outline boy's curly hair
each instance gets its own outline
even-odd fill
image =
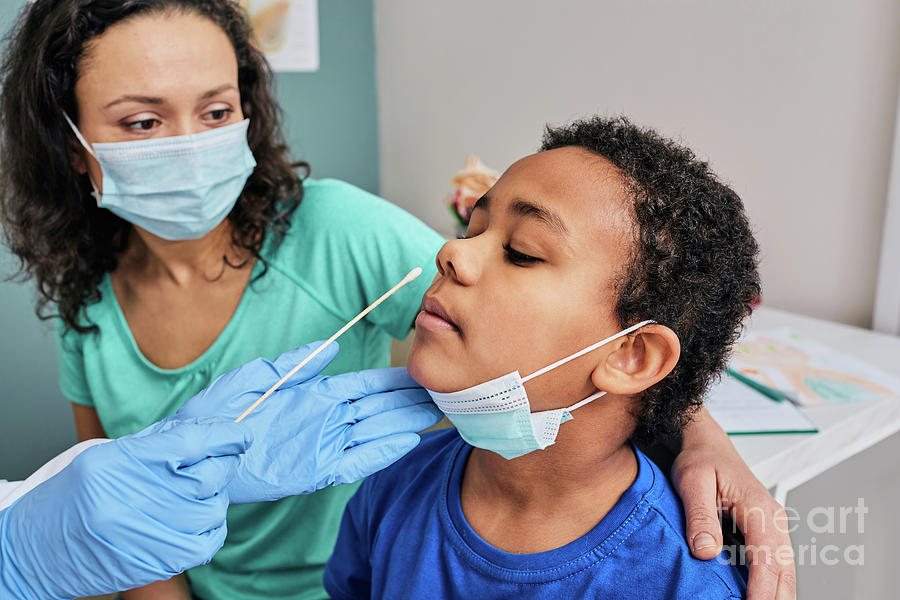
[[[692,151],[645,128],[638,127],[624,117],[608,118],[597,117],[558,127],[546,127],[540,151],[569,146],[581,147],[610,161],[623,174],[628,195],[633,201],[633,252],[617,282],[617,315],[623,328],[649,318],[674,330],[681,343],[681,357],[671,374],[643,392],[635,439],[644,443],[679,434],[700,404],[710,382],[724,370],[727,356],[753,303],[760,293],[757,244],[738,195],[714,175],[707,162],[697,159]]]

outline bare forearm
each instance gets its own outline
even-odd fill
[[[693,447],[700,446],[711,443],[715,444],[724,443],[733,449],[733,446],[727,434],[709,413],[705,407],[701,407],[694,416],[692,420],[684,430],[682,434],[682,449],[689,447]]]
[[[161,581],[138,588],[120,593],[123,600],[191,600],[190,588],[186,576],[182,574],[165,581]]]

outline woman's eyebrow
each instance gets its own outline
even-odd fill
[[[129,94],[120,97],[105,105],[104,109],[126,102],[133,102],[145,104],[161,105],[166,103],[165,98]],[[218,95],[226,91],[233,90],[237,90],[236,86],[229,83],[210,90],[205,92],[199,96],[199,100],[207,99]]]
[[[208,91],[201,95],[200,98],[201,100],[210,98],[226,91],[232,90],[237,91],[237,87],[230,83],[218,87]]]
[[[568,236],[568,229],[562,219],[554,212],[548,208],[539,205],[520,198],[515,198],[509,206],[508,211],[516,215],[534,218],[551,228],[564,237]]]
[[[160,105],[165,103],[164,99],[158,97],[154,97],[134,95],[124,95],[111,102],[104,106],[104,109],[106,109],[124,102],[135,102],[145,104],[149,104]]]

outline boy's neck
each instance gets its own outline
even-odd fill
[[[611,510],[622,494],[635,480],[638,472],[637,459],[623,431],[630,431],[625,424],[615,424],[616,419],[604,420],[602,415],[587,416],[583,414],[562,426],[556,443],[543,450],[533,452],[513,460],[507,460],[492,452],[474,447],[466,464],[461,487],[462,510],[470,526],[487,542],[498,549],[519,554],[540,552],[558,548],[586,534]],[[606,423],[604,428],[595,427],[595,423]]]

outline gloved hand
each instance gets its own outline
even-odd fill
[[[170,421],[155,424],[136,434],[91,447],[76,457],[69,466],[19,499],[0,514],[0,596],[21,599],[68,598],[119,591],[167,579],[192,567],[209,561],[225,540],[228,496],[220,491],[232,476],[240,454],[249,447],[253,436],[247,426],[217,419]]]
[[[226,489],[233,504],[275,500],[286,496],[309,493],[326,486],[353,482],[389,466],[419,443],[418,432],[438,422],[442,416],[425,391],[402,369],[378,369],[324,377],[316,375],[328,365],[339,350],[334,342],[291,378],[240,423],[250,425],[254,433],[254,445],[241,459],[236,474]],[[274,362],[257,359],[218,378],[211,386],[188,401],[174,416],[180,418],[215,415],[235,419],[286,373],[310,354],[322,342],[315,342],[280,355]]]

